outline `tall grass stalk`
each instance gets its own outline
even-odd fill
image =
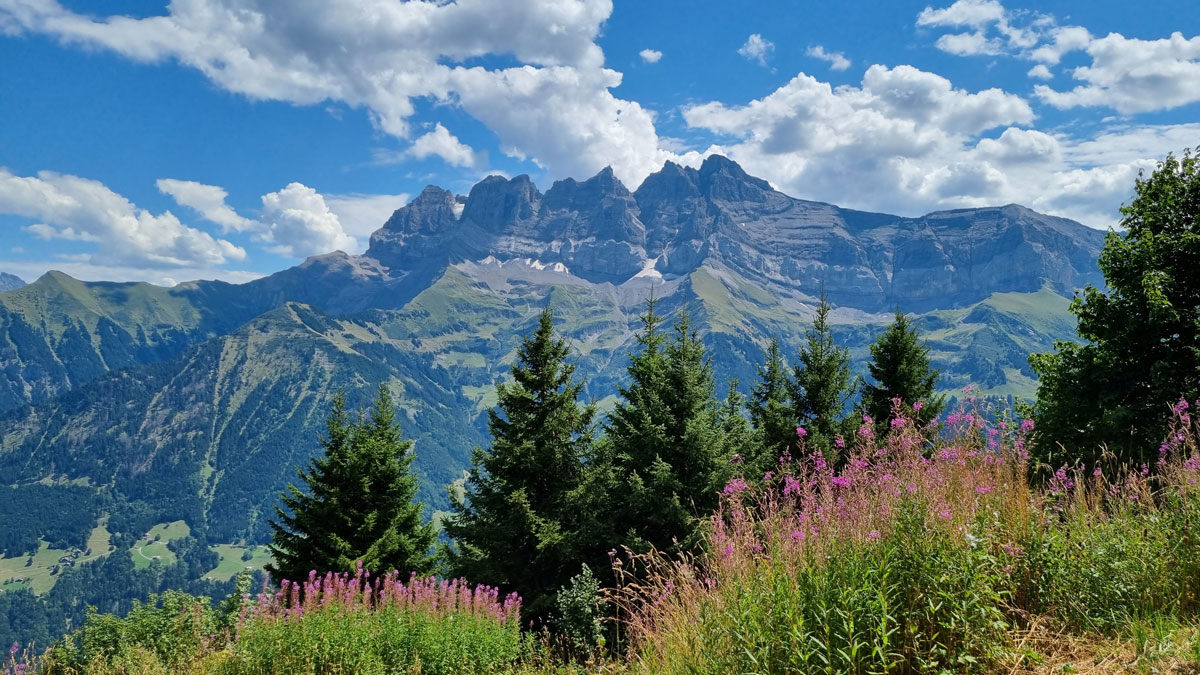
[[[806,451],[800,429],[794,455],[784,455],[772,473],[735,478],[724,489],[720,509],[708,524],[703,554],[673,561],[654,554],[636,561],[644,570],[639,583],[627,585],[616,595],[635,667],[645,672],[873,673],[986,671],[1010,649],[1009,629],[1031,613],[1047,613],[1078,629],[1119,631],[1135,616],[1194,615],[1200,590],[1200,462],[1186,402],[1176,407],[1176,424],[1158,467],[1135,467],[1110,480],[1086,467],[1040,468],[1045,485],[1032,485],[1028,451],[1034,424],[1003,419],[993,423],[972,405],[928,427],[915,426],[913,411],[897,404],[888,435],[877,439],[873,420],[865,418],[856,438],[838,441],[847,450],[845,466],[833,468],[820,453]]]

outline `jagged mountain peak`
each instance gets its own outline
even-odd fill
[[[471,188],[462,215],[462,219],[478,225],[488,231],[499,231],[506,227],[536,219],[542,196],[528,175],[523,174],[509,179],[496,175],[488,176]]]

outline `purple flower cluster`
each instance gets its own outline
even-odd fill
[[[462,579],[442,580],[412,574],[405,583],[395,571],[373,578],[360,561],[354,574],[344,573],[319,575],[313,570],[305,583],[283,580],[275,593],[261,593],[255,602],[244,605],[239,627],[248,620],[265,621],[296,621],[307,615],[325,610],[344,611],[371,611],[390,609],[442,617],[461,615],[492,619],[501,623],[516,622],[519,617],[521,598],[514,593],[502,598],[496,588],[485,586],[472,586]]]

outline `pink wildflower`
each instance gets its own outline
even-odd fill
[[[748,489],[748,484],[741,478],[734,478],[724,488],[723,493],[727,496],[732,496],[740,493]]]

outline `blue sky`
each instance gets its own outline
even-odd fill
[[[1098,227],[1114,226],[1138,172],[1172,151],[1200,144],[1200,9],[1193,0],[1157,0],[1151,3],[966,0],[932,2],[711,2],[571,0],[461,0],[456,3],[379,0],[179,0],[175,2],[0,0],[0,269],[31,279],[52,268],[86,279],[143,280],[166,284],[193,278],[249,279],[335,249],[359,253],[390,212],[431,182],[463,193],[484,175],[529,173],[543,190],[560,177],[584,178],[610,164],[631,190],[666,160],[695,165],[711,152],[723,152],[789,195],[911,216],[939,209],[1015,202]]]

